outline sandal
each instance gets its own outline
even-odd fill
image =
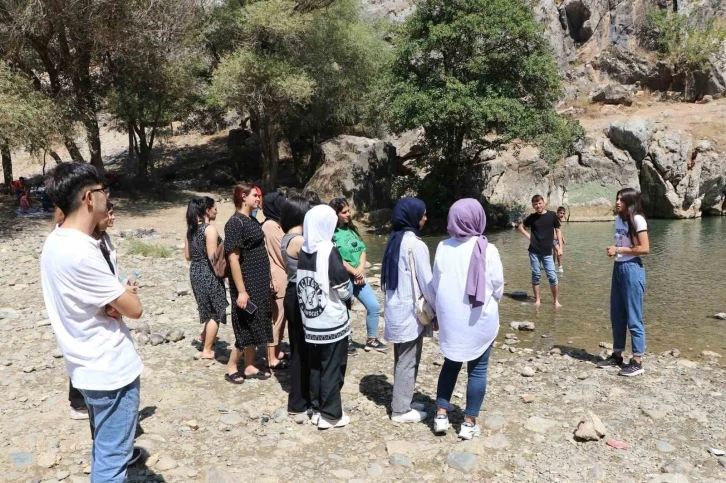
[[[289,361],[291,360],[291,356],[290,353],[284,352],[282,352],[283,356],[278,358],[279,361]]]
[[[289,369],[290,365],[290,363],[285,359],[281,359],[273,366],[269,366],[267,367],[271,370],[285,370]]]
[[[242,374],[242,377],[245,379],[266,380],[268,379],[272,376],[271,375],[267,375],[262,372],[263,371],[258,371],[257,373],[250,375]]]
[[[244,380],[248,377],[243,374],[242,375],[239,371],[232,374],[225,374],[225,379],[226,381],[236,385],[243,384]]]

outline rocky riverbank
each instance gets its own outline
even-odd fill
[[[482,437],[469,442],[458,442],[453,428],[444,436],[433,435],[430,424],[393,425],[388,415],[392,384],[393,354],[360,352],[350,359],[342,401],[352,421],[348,427],[324,432],[285,412],[288,380],[284,371],[267,381],[234,386],[223,381],[224,364],[199,360],[199,351],[191,343],[200,328],[188,281],[188,267],[179,248],[182,227],[169,222],[171,211],[147,212],[131,218],[120,203],[119,227],[112,236],[118,242],[122,272],[141,271],[140,295],[146,311],[141,321],[131,323],[145,367],[142,377],[141,429],[137,444],[146,450],[147,461],[132,468],[130,481],[152,481],[225,483],[253,478],[258,482],[339,481],[618,481],[705,482],[726,481],[726,461],[719,451],[726,450],[726,375],[720,354],[705,352],[696,360],[680,359],[678,351],[646,355],[644,377],[623,378],[593,365],[598,356],[549,338],[526,326],[504,319],[490,365],[488,392],[481,416]],[[52,481],[87,482],[91,447],[87,422],[68,419],[67,374],[42,304],[37,257],[50,224],[28,220],[5,233],[0,253],[0,386],[0,410],[6,423],[0,426],[0,480],[25,482]],[[433,338],[425,342],[415,399],[426,403],[431,414],[442,357]],[[452,401],[460,408],[452,418],[456,428],[462,420],[466,389],[462,373]],[[167,247],[169,257],[138,255],[140,243]],[[354,340],[362,341],[364,329],[362,306],[354,306]],[[221,329],[217,350],[223,356],[234,340],[229,325]],[[530,336],[546,343],[540,352],[525,347]],[[370,278],[375,285],[376,265]]]

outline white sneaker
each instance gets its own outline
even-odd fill
[[[564,273],[564,269],[561,265],[558,270],[559,273]]]
[[[337,420],[328,420],[320,415],[317,425],[318,429],[321,430],[332,428],[334,427],[337,428],[343,427],[350,423],[350,419],[347,415],[343,414],[341,418]]]
[[[316,411],[313,411],[311,416],[310,419],[311,424],[315,425],[317,426],[320,419],[320,413]]]
[[[444,433],[449,429],[450,425],[449,420],[447,415],[437,415],[434,420],[434,433]]]
[[[481,435],[481,428],[477,425],[468,422],[464,422],[461,426],[460,433],[459,431],[458,437],[465,440],[470,440]]]
[[[414,409],[411,409],[409,412],[402,414],[392,415],[391,420],[397,423],[415,423],[420,422],[426,419],[428,413]]]
[[[89,419],[88,409],[86,408],[80,408],[78,409],[74,408],[70,408],[70,418],[73,420],[85,420]]]
[[[414,402],[412,401],[410,405],[411,409],[418,410],[416,411],[426,412],[426,405],[423,403],[418,402]]]

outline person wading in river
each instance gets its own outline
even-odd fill
[[[529,239],[530,243],[528,248],[532,274],[532,285],[535,298],[535,305],[539,306],[541,302],[540,291],[541,263],[544,267],[550,286],[554,300],[554,304],[556,308],[562,307],[559,301],[559,292],[558,281],[552,254],[552,249],[554,242],[554,238],[557,238],[559,246],[555,248],[557,254],[562,255],[562,241],[560,229],[561,224],[559,219],[554,212],[546,210],[544,199],[541,195],[535,195],[532,199],[532,206],[536,212],[529,215],[518,227],[521,233]],[[525,229],[530,228],[531,234]]]
[[[643,373],[642,359],[646,346],[645,329],[643,319],[643,300],[646,282],[645,272],[641,256],[649,254],[650,248],[646,219],[641,215],[640,195],[634,188],[624,188],[617,193],[615,227],[615,244],[607,247],[606,252],[609,257],[615,260],[612,278],[610,308],[614,350],[610,357],[598,363],[598,367],[621,366],[619,374],[623,376],[635,376]],[[622,354],[625,348],[627,331],[630,331],[633,354],[629,364],[625,366]]]

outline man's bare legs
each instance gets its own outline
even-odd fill
[[[559,301],[559,285],[551,285],[551,289],[554,300],[554,304],[556,308],[561,308],[562,306]]]
[[[541,304],[540,292],[540,288],[539,284],[535,285],[534,283],[532,286],[535,298],[535,306],[540,306]]]

